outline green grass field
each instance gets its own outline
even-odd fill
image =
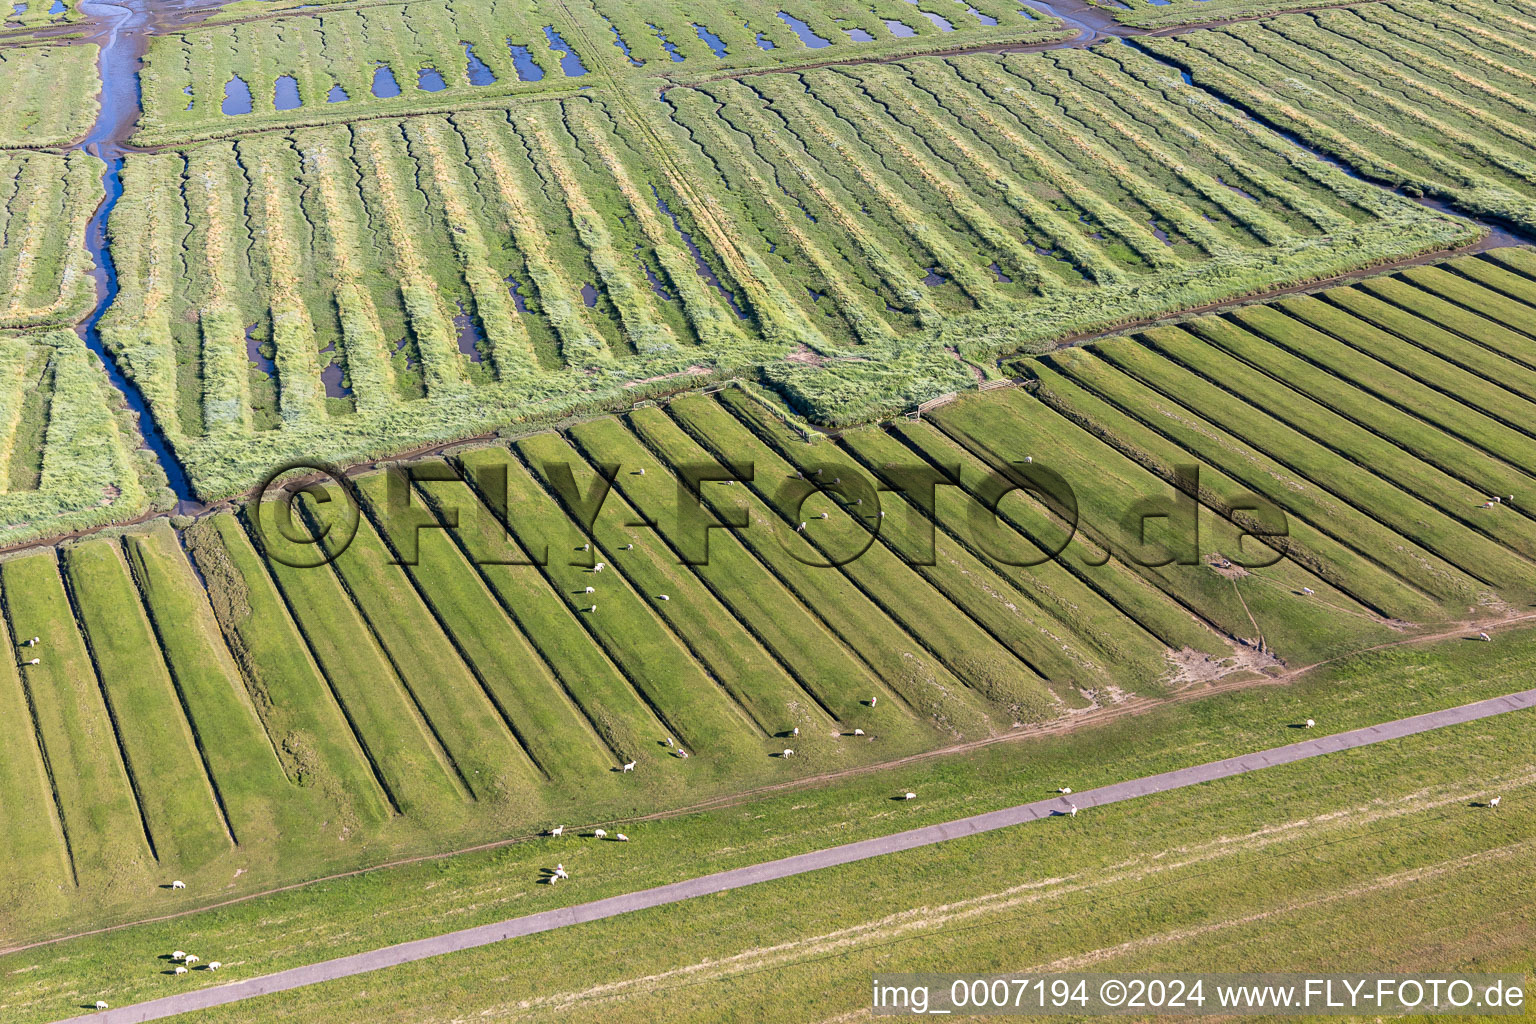
[[[1052,821],[472,953],[223,1011],[231,1019],[299,1018],[358,997],[400,1003],[400,1019],[449,1019],[488,1009],[537,1017],[555,1012],[646,1018],[662,995],[684,1016],[713,1019],[723,991],[732,1005],[762,1004],[736,986],[774,982],[819,1011],[787,1010],[785,1019],[816,1019],[857,1006],[865,988],[847,980],[873,969],[1025,970],[1129,943],[1104,968],[1319,969],[1337,955],[1337,970],[1466,968],[1530,970],[1518,900],[1530,779],[1526,712],[1434,734],[1090,812],[1070,824]],[[530,838],[501,848],[338,879],[204,913],[4,956],[0,1011],[16,1021],[47,1020],[102,997],[116,1005],[436,933],[1039,798],[1066,784],[1080,789],[1294,740],[1291,723],[1315,713],[1324,729],[1347,728],[1517,689],[1528,679],[1536,645],[1529,631],[1510,631],[1490,647],[1459,641],[1378,651],[1308,674],[1292,685],[1234,692],[1062,735],[1032,738],[670,818],[620,823],[595,817],[586,822],[622,827],[634,840],[624,847],[576,837]],[[224,961],[222,976],[165,977],[162,956],[175,947]],[[566,889],[538,884],[542,867],[565,862],[575,878]],[[206,901],[196,892],[156,895],[159,913]],[[1486,906],[1493,928],[1469,930],[1456,924]],[[1390,916],[1407,898],[1418,908],[1412,930]],[[1500,815],[1467,805],[1497,793],[1506,797]],[[573,995],[611,982],[608,998]],[[915,803],[889,801],[904,788],[921,794]]]
[[[1536,208],[1528,169],[1536,139],[1526,127],[1530,116],[1531,48],[1536,41],[1536,25],[1523,7],[1476,0],[1457,0],[1444,4],[1396,0],[1344,10],[1280,17],[1209,32],[1143,40],[1150,50],[1190,71],[1197,84],[1247,108],[1345,162],[1370,179],[1419,195],[1439,197],[1468,212],[1495,217],[1528,230],[1536,223]]]
[[[110,231],[124,289],[102,325],[109,348],[141,387],[202,497],[230,496],[275,464],[298,455],[353,462],[507,427],[608,410],[740,373],[757,373],[799,411],[824,424],[865,422],[973,383],[1000,354],[1045,348],[1052,339],[1464,243],[1473,228],[1363,183],[1313,157],[1126,45],[1083,51],[934,58],[702,81],[643,98],[611,76],[588,93],[514,105],[264,132],[129,157]]]
[[[102,162],[77,150],[64,156],[49,152],[0,152],[0,256],[0,329],[71,325],[86,315],[95,303],[92,256],[85,249],[86,222],[104,197],[101,184]]]
[[[58,825],[16,839],[66,867],[70,880],[16,918],[9,942],[58,931],[63,921],[132,919],[169,876],[231,895],[583,819],[625,818],[1087,716],[1093,719],[1277,676],[1381,646],[1514,624],[1536,594],[1536,535],[1525,510],[1528,398],[1493,381],[1524,379],[1531,258],[1525,249],[1500,251],[1030,358],[1015,365],[1025,383],[959,399],[917,418],[806,440],[759,388],[732,387],[408,464],[421,479],[396,486],[385,472],[360,474],[356,539],[333,565],[311,569],[302,531],[339,526],[340,501],[306,502],[288,526],[277,503],[213,513],[174,529],[162,521],[3,562],[0,591],[13,636],[46,638],[19,678],[30,694],[34,752],[5,771],[4,792],[35,788],[39,765],[79,765],[47,803]],[[1059,474],[1077,495],[1012,489],[1024,462]],[[0,871],[7,890],[46,888],[35,859]],[[744,481],[683,487],[685,474],[751,465]],[[1173,517],[1139,535],[1128,513],[1149,499]],[[16,438],[27,437],[28,401],[12,401]],[[1284,540],[1253,535],[1277,513],[1285,518]],[[926,496],[913,473],[951,478]],[[1198,490],[1176,468],[1199,465]],[[18,451],[66,451],[27,440]],[[40,700],[68,684],[76,698]],[[1168,531],[1195,522],[1198,539]]]
[[[39,148],[64,145],[86,134],[99,110],[96,94],[100,87],[96,66],[98,48],[92,44],[0,48],[0,148]]]
[[[136,518],[163,501],[164,476],[147,453],[139,449],[138,429],[99,364],[74,333],[63,329],[29,334],[0,332],[0,524],[0,546]]]

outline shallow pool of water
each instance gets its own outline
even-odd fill
[[[390,66],[382,65],[375,69],[371,91],[376,98],[390,98],[399,96],[402,92]]]
[[[776,16],[789,25],[807,48],[816,49],[827,47],[831,45],[831,41],[817,35],[805,22],[781,10]]]
[[[910,26],[900,21],[895,20],[885,19],[884,24],[893,36],[900,38],[910,38],[916,36],[916,30]]]
[[[541,80],[545,75],[544,71],[532,58],[528,47],[509,42],[509,47],[519,79],[524,82],[536,82]]]
[[[643,62],[635,58],[627,42],[622,36],[617,26],[604,15],[603,20],[607,23],[615,39],[615,46],[619,48],[631,65],[638,67],[643,66]]]
[[[467,77],[472,86],[487,86],[495,83],[496,79],[494,74],[488,66],[476,56],[471,43],[465,42],[463,45],[467,62]]]
[[[440,72],[436,68],[425,67],[418,69],[418,78],[417,87],[419,91],[437,92],[447,89],[447,84]]]
[[[997,19],[980,11],[973,7],[967,7],[967,13],[976,18],[983,26],[995,26],[999,23]]]
[[[302,105],[297,83],[292,76],[284,75],[276,79],[274,90],[274,104],[276,110],[283,111],[295,109]]]
[[[707,28],[695,22],[693,26],[698,37],[708,45],[716,57],[727,57],[728,51],[723,41]]]
[[[868,42],[873,41],[874,37],[868,32],[862,28],[856,27],[844,29],[850,40],[856,42]]]
[[[596,287],[592,283],[587,283],[582,286],[581,292],[584,305],[588,308],[595,308],[599,297],[599,293]]]
[[[223,114],[231,116],[249,114],[253,109],[252,95],[246,82],[238,76],[234,76],[226,85],[224,99],[221,106]]]
[[[337,349],[333,340],[327,348],[321,351],[320,355],[329,359],[322,368],[321,377],[326,397],[344,399],[353,397],[353,391],[344,385],[343,381],[344,375],[342,366],[333,360]]]
[[[333,85],[329,91],[327,97],[327,102],[331,103],[346,102],[350,97],[339,83]]]
[[[459,314],[453,320],[457,333],[457,342],[460,353],[468,357],[470,361],[477,364],[483,361],[481,346],[485,339],[473,317],[468,313],[461,302],[458,304]]]
[[[261,343],[254,335],[259,325],[252,323],[245,331],[246,348],[249,362],[265,375],[269,377],[276,376],[277,368],[274,360],[266,356],[261,350]]]
[[[757,46],[764,51],[772,50],[776,48],[772,40],[768,39],[760,30],[755,33],[755,41]],[[751,31],[750,23],[743,23],[743,28]]]
[[[588,73],[588,70],[570,47],[552,26],[545,26],[543,30],[549,45],[550,50],[558,54],[563,73],[568,77],[581,77]]]
[[[654,32],[673,62],[682,62],[686,59],[678,50],[675,44],[669,41],[665,35],[657,26],[648,23],[647,26]]]
[[[528,311],[526,300],[522,293],[522,283],[514,278],[510,277],[505,279],[509,286],[509,293],[514,303],[516,310],[520,313],[527,313]]]

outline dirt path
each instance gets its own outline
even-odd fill
[[[590,902],[537,913],[231,983],[74,1018],[69,1021],[143,1022],[344,978],[521,937],[838,866],[1098,807],[1405,737],[1520,710],[1536,708],[1536,688],[1483,701],[1087,790],[1069,797],[1057,797]]]

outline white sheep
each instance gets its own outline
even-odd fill
[[[557,826],[551,829],[548,833],[553,837],[559,837],[563,835],[564,825],[560,826]]]
[[[595,594],[595,587],[589,586],[585,588],[585,594]]]
[[[171,888],[174,890],[186,889],[186,884],[180,880],[174,880],[171,884]]]
[[[24,663],[29,666],[36,666],[40,665],[40,659],[34,658]]]
[[[638,470],[638,475],[644,476],[647,470],[643,467]]]
[[[1315,720],[1311,718],[1308,718],[1305,723],[1305,728],[1311,728],[1315,726]]]
[[[864,730],[860,728],[856,728],[853,732],[853,736],[865,736]]]
[[[869,701],[869,705],[871,708],[875,706],[877,702],[878,698],[876,697],[871,697]]]
[[[681,759],[686,759],[690,756],[682,747],[678,747],[676,751],[677,757]]]
[[[597,612],[596,611],[598,607],[594,604],[588,607],[588,612],[589,614]]]
[[[658,595],[658,599],[662,601],[669,601],[670,599],[669,595],[665,594]]]
[[[826,512],[822,512],[819,514],[819,518],[825,520],[829,518],[829,514]]]
[[[637,762],[635,761],[631,761],[623,764],[622,769],[623,772],[631,772],[635,770]]]
[[[782,752],[781,757],[788,758],[794,755],[794,750],[790,748],[785,748]]]
[[[40,637],[34,636],[30,641],[29,646],[34,646],[40,643]]]
[[[913,792],[907,791],[904,796],[904,800],[911,800],[916,799],[916,794]]]
[[[633,543],[630,543],[625,545],[623,550],[632,550],[634,546]]]
[[[1071,805],[1070,808],[1069,815],[1074,818],[1077,817],[1078,809],[1075,805]]]
[[[562,879],[567,879],[570,877],[563,867],[563,864],[557,864],[555,871],[555,877]]]
[[[188,969],[183,966],[177,966],[174,970],[174,974],[178,976],[188,974]]]
[[[218,961],[212,961],[207,966],[207,970],[212,971],[217,971],[222,967],[222,963]]]
[[[22,642],[22,646],[30,647],[36,645],[39,639],[35,637],[31,639]]]
[[[188,955],[184,962],[189,965],[200,962],[200,957],[193,955]]]
[[[618,833],[615,835],[615,839],[620,842],[629,842],[629,837],[622,833]]]
[[[1312,588],[1308,587],[1302,587],[1301,589],[1302,593],[1309,596],[1314,594],[1315,592]]]
[[[669,736],[665,738],[665,745],[669,747],[674,746],[674,740]]]
[[[1479,632],[1479,639],[1486,642],[1491,642],[1491,636],[1486,632]]]
[[[104,1010],[109,1009],[109,1003],[99,1000],[95,1004],[95,1010]]]
[[[802,521],[797,528],[797,532],[802,532],[806,530],[808,524],[806,522]]]
[[[554,885],[560,880],[560,876],[552,874],[546,880],[547,884]]]
[[[184,960],[187,954],[183,951],[177,950],[171,954],[173,960],[179,961]]]
[[[1501,796],[1497,797],[1493,797],[1489,802],[1489,806],[1492,808],[1497,809],[1500,805],[1502,798]]]
[[[1026,464],[1032,464],[1032,456],[1027,456],[1022,460]]]
[[[794,727],[792,731],[792,735],[797,736],[801,733],[798,727]]]
[[[605,567],[605,563],[599,562],[594,567],[594,572],[601,572]]]
[[[583,544],[581,550],[586,551],[590,550],[590,542]]]
[[[1069,795],[1074,791],[1069,787],[1063,787],[1059,789],[1059,793],[1063,795]]]
[[[600,839],[605,839],[607,836],[606,830],[600,828],[594,829],[594,837]]]

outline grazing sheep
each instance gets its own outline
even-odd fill
[[[629,842],[629,837],[622,833],[617,833],[614,838],[620,842]]]
[[[588,586],[584,589],[586,594],[595,594],[595,587]]]
[[[171,888],[174,890],[186,889],[186,884],[180,880],[174,880],[171,884]]]
[[[40,659],[34,658],[29,661],[25,662],[26,665],[31,666],[36,666],[40,665]]]
[[[647,470],[643,467],[638,470],[638,475],[644,476]]]
[[[797,528],[797,532],[802,532],[806,529],[808,524],[806,522],[802,521]]]
[[[637,763],[636,761],[631,761],[623,764],[622,769],[623,772],[633,772]]]
[[[662,601],[669,601],[670,599],[669,595],[663,594],[658,595],[658,599]]]
[[[183,966],[177,966],[174,970],[174,974],[179,976],[184,975],[188,973],[188,969]]]
[[[607,836],[606,830],[600,828],[594,829],[594,837],[600,839],[605,839]]]
[[[884,518],[886,514],[887,513],[883,510],[882,509],[879,513],[879,518]]]
[[[911,791],[905,793],[904,798],[906,800],[912,800],[917,798],[915,792],[909,792]]]
[[[853,736],[863,736],[865,735],[864,731],[860,728],[856,728],[853,732]]]
[[[557,826],[551,829],[549,833],[552,837],[559,837],[563,835],[564,826]]]
[[[560,875],[551,874],[546,880],[547,885],[555,885],[560,879]]]
[[[632,550],[634,546],[633,543],[630,543],[625,545],[623,550]]]
[[[690,756],[683,748],[679,747],[676,750],[677,757],[681,759],[686,759]]]
[[[581,551],[586,551],[590,550],[590,542],[582,544]]]
[[[823,512],[819,514],[819,518],[825,520],[829,518],[829,514],[827,512]]]
[[[187,954],[183,951],[177,950],[171,955],[173,960],[179,961],[184,960]]]
[[[1479,639],[1486,642],[1491,642],[1491,638],[1489,634],[1485,632],[1479,632]]]
[[[878,698],[876,697],[871,697],[869,702],[869,706],[873,707],[876,705]]]
[[[1078,808],[1074,805],[1070,805],[1069,815],[1074,818],[1077,816]]]
[[[27,647],[31,647],[36,645],[39,639],[35,637],[31,639],[23,641],[21,645]]]
[[[29,646],[34,646],[40,643],[40,637],[34,636],[30,641]]]
[[[207,970],[212,971],[217,971],[222,967],[222,963],[218,961],[212,961],[207,966]]]
[[[1315,726],[1315,720],[1311,718],[1308,718],[1305,723],[1305,728],[1311,728]]]
[[[1313,589],[1309,587],[1302,587],[1301,589],[1302,593],[1309,596],[1315,593]]]
[[[95,1004],[95,1010],[104,1010],[109,1009],[109,1003],[99,1000]]]
[[[1059,789],[1059,793],[1063,795],[1069,795],[1074,791],[1069,787],[1063,787]]]
[[[1502,798],[1501,796],[1492,798],[1489,802],[1489,806],[1494,809],[1497,809],[1500,805]]]
[[[1026,464],[1032,464],[1032,456],[1027,456],[1022,460]]]
[[[594,567],[594,572],[601,572],[605,567],[605,563],[599,562]]]
[[[555,871],[555,877],[563,879],[567,879],[570,877],[563,867],[563,864],[557,864],[557,867]]]
[[[1479,507],[1486,509],[1491,509],[1493,506],[1493,502],[1489,501],[1484,503]]]
[[[665,745],[669,747],[674,746],[674,740],[669,736],[665,738]]]
[[[589,606],[588,610],[589,614],[593,613],[597,610],[597,606],[594,604]]]
[[[788,758],[794,755],[794,750],[790,748],[786,748],[782,751],[781,758]]]
[[[801,733],[798,727],[794,727],[792,730],[792,735],[797,736]]]
[[[185,959],[185,963],[189,965],[200,962],[200,957],[189,954]]]

